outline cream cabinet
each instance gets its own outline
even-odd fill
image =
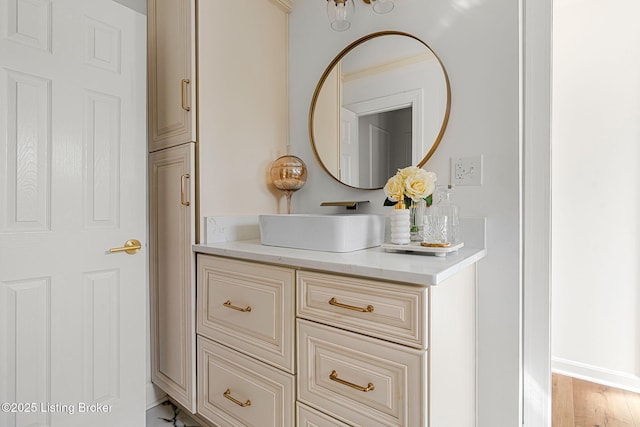
[[[428,382],[428,353],[421,348],[427,345],[428,311],[428,288],[322,273],[299,271],[298,276],[298,348],[299,370],[298,382],[299,400],[339,418],[350,424],[372,426],[427,426],[428,411],[420,402],[427,402]],[[409,343],[414,349],[397,343]]]
[[[148,0],[148,147],[151,152],[189,142],[196,141],[196,96],[195,65],[196,55],[195,51],[196,41],[195,27],[196,13],[195,0]]]
[[[471,265],[437,286],[414,286],[406,284],[318,272],[297,271],[298,398],[301,403],[350,425],[383,426],[476,426],[475,319],[475,267]]]
[[[195,215],[192,198],[194,187],[192,176],[194,167],[194,144],[185,144],[149,154],[149,212],[150,294],[151,372],[152,381],[184,407],[194,412],[196,407],[195,392],[195,269],[193,252]]]
[[[148,105],[149,195],[149,278],[151,381],[176,401],[192,412],[196,411],[195,270],[195,257],[191,249],[196,237],[195,168],[196,113],[195,108],[195,0],[148,0]]]
[[[201,416],[219,426],[246,426],[277,427],[294,426],[295,400],[294,358],[295,344],[295,270],[291,268],[267,265],[199,254],[197,258],[198,303],[197,307],[198,357],[198,411]]]
[[[234,258],[222,251],[223,256],[199,253],[197,259],[198,413],[217,426],[388,426],[436,427],[476,425],[476,325],[475,264],[468,265],[436,286],[421,285],[340,274],[328,271],[311,271],[293,263],[263,263]],[[307,262],[308,250],[302,258]],[[257,419],[258,408],[263,417]]]

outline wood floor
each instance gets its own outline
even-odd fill
[[[589,382],[574,378],[553,374],[552,379],[552,396],[553,405],[552,409],[553,427],[640,427],[640,394],[634,393]]]

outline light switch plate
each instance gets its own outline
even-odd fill
[[[482,177],[483,156],[479,155],[478,156],[462,157],[453,157],[451,160],[451,182],[457,186],[478,186],[482,185],[483,178]]]

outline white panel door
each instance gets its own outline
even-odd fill
[[[0,403],[7,403],[0,412],[0,426],[84,426],[100,427],[144,425],[146,252],[145,248],[146,126],[145,74],[146,17],[110,0],[0,0]],[[142,241],[142,250],[135,254],[108,252],[132,238]]]

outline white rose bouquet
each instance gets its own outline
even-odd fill
[[[430,206],[432,201],[432,196],[437,178],[436,174],[415,166],[411,166],[399,169],[396,174],[389,179],[384,187],[384,191],[387,197],[384,204],[386,206],[396,205],[400,202],[407,207],[413,201],[425,200],[427,205]]]

